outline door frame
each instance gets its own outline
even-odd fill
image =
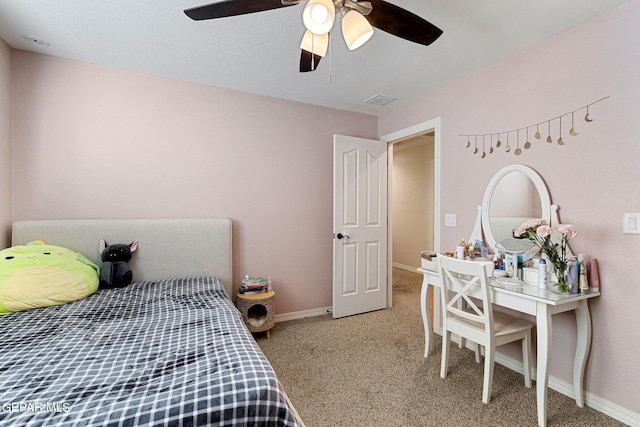
[[[392,307],[392,262],[393,244],[392,209],[391,209],[393,198],[392,190],[393,186],[392,178],[393,172],[393,144],[424,133],[433,130],[434,134],[434,210],[433,214],[434,244],[434,251],[439,252],[441,240],[441,176],[442,138],[441,117],[434,118],[383,136],[378,139],[387,144],[388,158],[388,164],[392,166],[387,168],[387,178],[388,182],[387,187],[387,219],[388,223],[387,244],[387,263],[388,272],[387,285],[388,289],[387,294],[387,307]]]

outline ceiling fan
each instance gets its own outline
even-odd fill
[[[360,1],[356,0],[223,0],[218,2],[187,9],[183,12],[192,20],[208,20],[265,11],[307,2],[303,11],[303,22],[306,28],[301,44],[300,72],[315,71],[321,58],[325,56],[329,42],[328,34],[333,28],[337,14],[341,15],[343,36],[350,50],[360,47],[372,37],[374,27],[401,38],[423,45],[429,45],[439,38],[443,31],[424,19],[400,7],[383,0]]]

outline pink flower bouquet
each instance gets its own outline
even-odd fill
[[[568,257],[567,250],[567,243],[569,239],[577,236],[577,232],[572,224],[559,224],[555,227],[555,231],[560,235],[560,243],[554,243],[551,238],[554,230],[544,219],[536,218],[524,222],[519,228],[514,231],[514,236],[518,238],[526,238],[530,240],[539,247],[542,253],[544,253],[553,266],[558,280],[557,286],[560,292],[567,293],[571,290],[566,281],[565,275],[568,263],[574,257]]]

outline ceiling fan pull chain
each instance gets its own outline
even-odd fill
[[[333,82],[332,81],[332,32],[329,32],[329,83]]]
[[[315,34],[312,33],[311,38],[311,48],[312,46],[311,53],[311,71],[315,71]]]

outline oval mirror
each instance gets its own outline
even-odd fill
[[[527,166],[516,164],[505,167],[497,172],[488,184],[483,198],[481,215],[482,219],[482,227],[487,245],[495,252],[504,251],[523,253],[523,261],[531,258],[538,252],[538,248],[532,242],[525,240],[513,239],[512,232],[520,226],[525,221],[532,218],[544,218],[549,224],[551,219],[551,199],[547,188],[539,174]]]

